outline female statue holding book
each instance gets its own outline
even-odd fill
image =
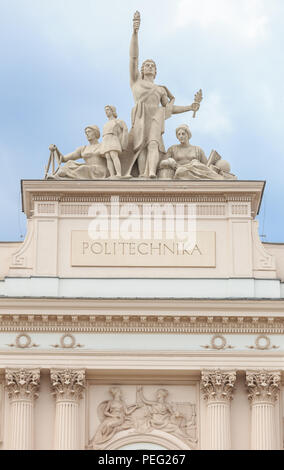
[[[160,162],[159,169],[160,177],[163,178],[166,172],[169,179],[180,179],[195,180],[208,179],[212,180],[229,179],[235,179],[235,177],[229,173],[230,167],[228,163],[221,159],[217,152],[211,152],[218,156],[219,160],[214,160],[215,165],[214,166],[212,158],[207,159],[204,152],[200,147],[192,145],[189,142],[192,136],[190,129],[186,124],[181,124],[176,130],[176,135],[180,143],[172,146],[168,149],[165,159]]]

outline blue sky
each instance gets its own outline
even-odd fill
[[[142,18],[140,37],[140,61],[152,57],[158,64],[157,83],[166,85],[176,97],[176,104],[190,104],[196,91],[203,88],[204,100],[196,119],[192,119],[192,113],[175,116],[167,121],[165,140],[166,147],[175,143],[175,127],[181,123],[188,123],[193,133],[192,143],[201,146],[207,155],[215,148],[231,164],[232,170],[240,179],[266,180],[267,184],[260,217],[260,232],[266,235],[265,241],[284,242],[284,175],[283,137],[284,79],[283,45],[284,41],[284,0],[71,0],[2,0],[0,4],[0,58],[1,62],[0,89],[1,118],[0,127],[0,241],[17,241],[25,232],[25,217],[21,214],[20,193],[20,179],[42,179],[49,154],[48,146],[54,142],[64,154],[85,143],[84,129],[87,124],[97,124],[101,129],[105,121],[104,105],[115,104],[120,118],[130,124],[130,114],[133,103],[129,82],[128,69],[129,43],[132,31],[132,17],[135,10],[140,10]]]

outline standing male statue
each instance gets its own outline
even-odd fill
[[[138,33],[141,21],[139,12],[136,12],[133,20],[133,33],[130,48],[130,83],[135,102],[136,104],[132,111],[132,131],[134,155],[129,171],[129,175],[136,160],[138,161],[139,177],[156,178],[157,169],[160,159],[160,153],[164,154],[165,150],[163,139],[165,120],[173,114],[183,113],[189,111],[197,111],[200,105],[196,102],[189,106],[174,106],[175,98],[165,86],[156,85],[154,82],[157,72],[156,63],[152,60],[147,60],[143,62],[140,75],[138,67],[139,46],[138,45]]]

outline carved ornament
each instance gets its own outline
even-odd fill
[[[265,316],[255,317],[248,316],[246,311],[242,311],[239,316],[230,316],[229,313],[224,318],[201,315],[198,311],[192,315],[171,315],[137,315],[136,313],[132,315],[100,315],[102,314],[78,315],[75,317],[71,315],[52,315],[44,313],[37,315],[17,315],[7,314],[1,315],[0,324],[0,332],[22,332],[25,334],[33,332],[56,332],[72,334],[76,332],[83,333],[160,333],[158,332],[177,334],[210,334],[214,335],[237,334],[255,334],[263,336],[270,334],[284,334],[284,317],[269,317]]]
[[[31,336],[26,333],[21,333],[19,334],[18,334],[15,340],[15,343],[12,343],[7,346],[12,347],[14,347],[24,349],[28,348],[39,347],[39,345],[32,342]]]
[[[99,404],[98,409],[98,415],[101,422],[97,429],[93,438],[90,442],[89,448],[100,449],[106,445],[116,434],[122,431],[129,431],[129,435],[138,433],[150,436],[152,431],[161,431],[177,437],[183,441],[192,448],[196,447],[197,442],[196,419],[196,405],[188,402],[181,403],[169,401],[169,391],[164,388],[157,389],[154,397],[150,399],[145,397],[142,386],[136,386],[136,402],[132,404],[126,403],[122,391],[120,387],[111,387],[109,391],[111,398]]]
[[[80,348],[84,346],[76,342],[76,340],[75,336],[70,333],[66,333],[60,337],[60,344],[51,345],[53,346],[51,347],[58,348],[67,349],[71,349]]]
[[[250,346],[246,346],[250,349],[262,350],[279,349],[279,346],[273,345],[271,343],[271,339],[266,335],[260,335],[256,338],[255,343],[255,345]]]
[[[52,392],[55,397],[57,401],[62,401],[67,400],[78,401],[82,398],[85,387],[85,370],[67,369],[51,369],[51,380]]]
[[[279,394],[280,385],[280,381],[281,377],[280,372],[272,372],[264,370],[258,371],[247,372],[246,377],[246,381],[248,389],[248,397],[251,403],[262,402],[270,402],[274,403],[277,399]]]
[[[228,345],[226,338],[222,335],[217,335],[219,334],[215,335],[211,338],[210,345],[208,345],[200,346],[206,349],[212,349],[219,350],[230,349],[234,348],[234,346]]]
[[[8,391],[8,395],[11,400],[15,400],[24,399],[33,400],[39,397],[38,393],[40,381],[40,369],[6,369],[5,373],[6,383],[6,387]]]
[[[201,390],[203,394],[204,399],[208,401],[224,401],[229,402],[233,397],[233,392],[236,379],[236,371],[227,371],[216,370],[212,371],[202,371]]]

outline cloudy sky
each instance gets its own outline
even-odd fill
[[[120,117],[130,125],[130,114],[133,101],[129,85],[128,67],[129,43],[132,31],[132,15],[139,8],[142,18],[140,37],[140,59],[153,58],[158,64],[157,83],[166,85],[176,97],[176,104],[190,104],[196,91],[203,88],[204,100],[196,119],[192,119],[192,114],[178,115],[167,121],[165,141],[167,147],[175,143],[175,127],[180,123],[188,123],[193,133],[192,143],[201,146],[207,155],[214,149],[230,162],[234,173],[241,179],[267,180],[267,184],[260,217],[260,233],[266,235],[265,241],[284,242],[284,151],[283,147],[284,111],[284,0],[26,0],[0,0],[0,58],[1,62],[0,89],[0,164],[0,241],[19,240],[25,233],[25,219],[21,212],[20,179],[42,179],[49,154],[48,146],[54,142],[64,154],[85,143],[84,129],[87,124],[96,124],[102,127],[105,121],[104,107],[107,103],[116,105]]]

